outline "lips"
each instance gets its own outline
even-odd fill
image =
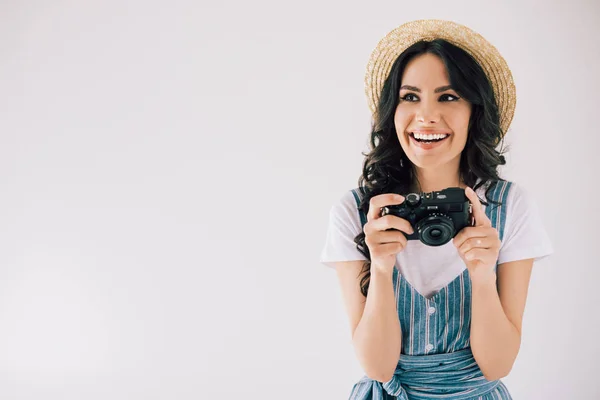
[[[427,143],[418,141],[413,135],[411,132],[409,135],[409,139],[411,143],[412,144],[417,147],[421,149],[428,150],[441,146],[450,136],[450,135],[446,136],[444,139],[433,142],[429,142]],[[442,133],[448,133],[446,132],[439,132]]]
[[[418,130],[410,131],[409,134],[417,133],[428,134],[450,134],[451,132],[446,130],[430,129],[416,129]]]
[[[421,139],[423,138],[416,139],[415,135],[419,135],[419,136],[423,135],[427,137],[431,135],[432,136],[436,136],[445,135],[444,139],[445,139],[450,136],[450,133],[446,131],[446,132],[439,131],[437,132],[431,132],[416,131],[412,132],[407,133],[410,137],[420,141],[427,141],[427,139]],[[430,140],[434,141],[439,140],[439,139],[440,138],[434,137]]]

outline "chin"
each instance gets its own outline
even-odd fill
[[[423,169],[436,169],[444,167],[458,158],[459,161],[461,154],[460,152],[454,156],[450,156],[446,153],[442,155],[438,154],[433,154],[430,156],[417,156],[409,152],[405,152],[406,156],[411,163],[416,167]]]
[[[417,167],[423,169],[435,169],[442,168],[444,164],[445,164],[449,161],[444,161],[436,160],[426,161],[420,160],[416,162],[410,161]]]

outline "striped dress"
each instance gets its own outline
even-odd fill
[[[470,347],[471,300],[471,283],[467,268],[451,282],[430,298],[426,298],[416,291],[394,267],[393,284],[402,335],[402,351],[393,377],[390,381],[382,383],[364,376],[352,389],[349,400],[417,400],[426,399],[471,400],[512,399],[507,389],[500,380],[490,381],[485,379],[472,354]],[[497,230],[502,241],[506,216],[505,207],[490,203],[485,211],[493,226]],[[500,180],[490,194],[493,199],[504,203],[512,182]],[[360,202],[360,192],[354,188],[353,193],[358,206]],[[359,210],[362,226],[367,222],[363,212]]]

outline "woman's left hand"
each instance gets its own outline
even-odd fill
[[[475,222],[475,226],[468,226],[463,228],[453,239],[453,243],[468,268],[471,279],[485,279],[495,275],[495,267],[498,257],[501,243],[498,232],[492,225],[490,220],[482,209],[482,205],[474,191],[468,186],[465,193],[472,205],[472,211]]]

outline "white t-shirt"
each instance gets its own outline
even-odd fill
[[[535,203],[524,188],[513,182],[504,204],[506,211],[506,218],[503,237],[499,253],[498,264],[524,259],[533,258],[538,261],[553,253],[553,249]],[[426,297],[431,297],[464,271],[466,267],[452,241],[440,246],[426,246],[419,240],[409,240],[404,250],[397,254],[396,266],[400,274],[421,294]],[[324,246],[321,253],[320,262],[329,267],[335,268],[334,261],[367,260],[357,248],[354,239],[362,230],[359,212],[352,191],[348,190],[330,209],[329,223]],[[485,187],[481,186],[477,191],[480,199],[485,199]]]

